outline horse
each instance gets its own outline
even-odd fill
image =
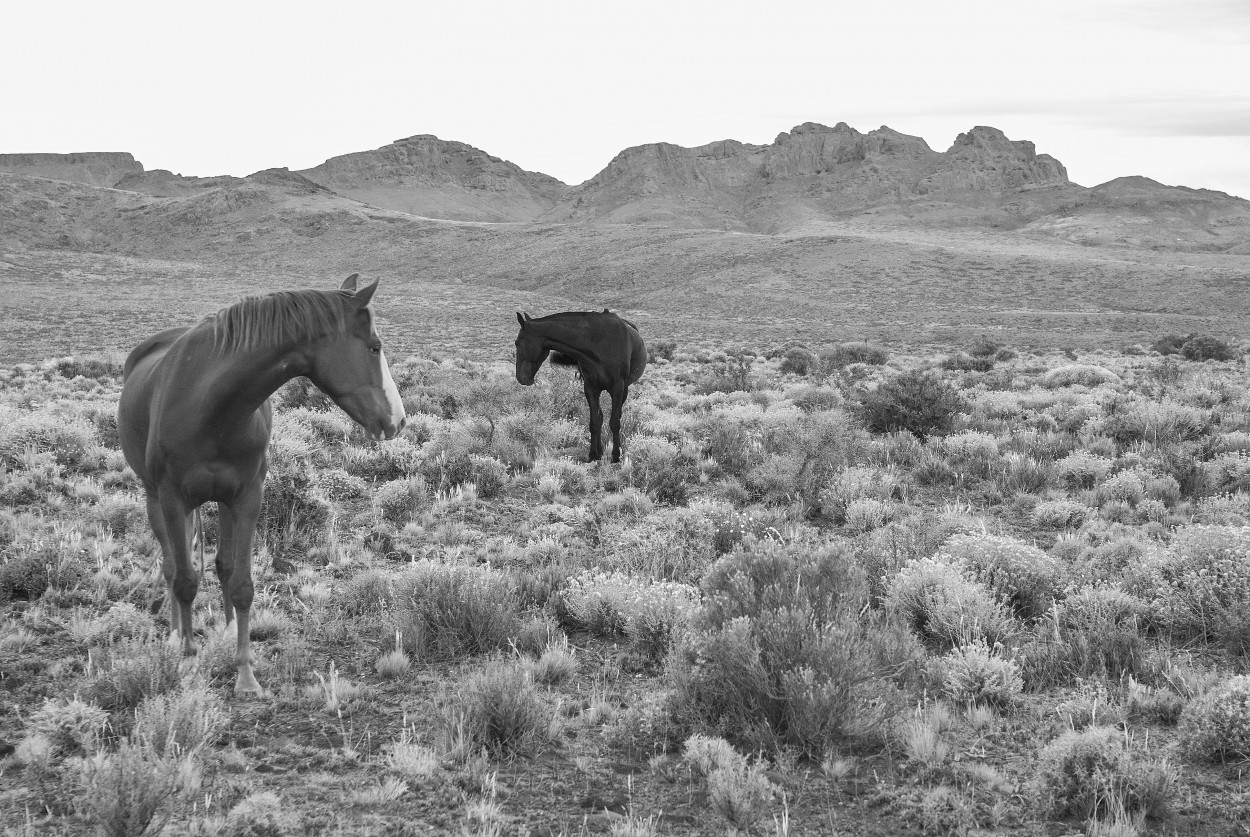
[[[636,325],[604,308],[604,312],[564,312],[533,319],[527,313],[517,312],[520,330],[516,339],[516,379],[523,386],[533,385],[536,372],[549,357],[554,364],[577,367],[583,382],[584,393],[589,407],[590,442],[589,461],[596,462],[602,458],[601,429],[603,414],[599,401],[601,393],[606,390],[611,396],[610,427],[613,441],[612,462],[619,463],[622,449],[620,434],[622,409],[630,386],[641,378],[647,362],[647,349]]]
[[[236,621],[236,693],[265,694],[254,674],[249,633],[249,614],[254,595],[251,554],[262,498],[272,426],[271,395],[288,380],[305,375],[365,430],[371,440],[394,438],[405,427],[406,412],[384,356],[370,304],[378,283],[357,287],[358,274],[352,274],[337,291],[303,290],[248,297],[190,326],[165,330],[139,343],[125,360],[117,426],[124,456],[144,487],[149,522],[159,543],[170,608],[170,642],[189,656],[197,651],[192,635],[192,605],[201,581],[192,564],[192,521],[205,501],[218,503],[220,532],[215,564],[224,599],[225,631]]]

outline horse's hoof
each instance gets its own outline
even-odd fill
[[[244,697],[262,699],[268,699],[270,695],[253,677],[249,683],[245,682],[241,679],[235,684],[235,695],[238,697]]]

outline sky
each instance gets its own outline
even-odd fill
[[[628,4],[579,0],[477,0],[473,3],[371,0],[327,4],[226,0],[210,3],[70,0],[58,3],[23,2],[5,11],[0,66],[0,152],[129,151],[146,167],[190,175],[247,174],[270,167],[309,168],[332,156],[367,150],[419,133],[459,141],[574,185],[590,178],[626,147],[662,141],[690,147],[725,138],[763,144],[802,122],[846,123],[864,132],[886,125],[945,151],[959,133],[979,124],[993,126],[1061,160],[1073,181],[1088,186],[1126,175],[1145,175],[1166,184],[1219,190],[1250,199],[1250,0],[943,0],[892,0],[888,3],[779,0],[634,0]]]

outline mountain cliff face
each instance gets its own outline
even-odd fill
[[[1065,168],[1054,158],[1036,153],[1032,142],[1012,142],[995,128],[977,127],[959,137],[947,153],[934,152],[923,139],[883,127],[865,134],[842,122],[832,127],[808,122],[780,134],[770,146],[750,145],[729,140],[689,149],[665,143],[627,149],[591,180],[568,190],[546,219],[568,221],[596,219],[619,222],[648,222],[679,226],[710,226],[760,232],[779,232],[821,217],[859,211],[885,203],[941,199],[993,209],[1001,196],[1026,188],[1069,185]]]
[[[88,152],[66,154],[44,153],[0,154],[0,172],[42,177],[68,182],[111,188],[128,175],[141,174],[145,169],[129,152]]]
[[[416,215],[455,220],[494,221],[531,221],[552,208],[566,185],[551,176],[530,172],[464,143],[442,140],[431,135],[416,135],[375,150],[337,156],[299,174],[342,195],[372,205]]]

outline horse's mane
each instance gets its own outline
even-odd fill
[[[267,295],[248,297],[207,317],[204,324],[211,324],[215,346],[221,350],[249,350],[311,340],[328,334],[341,333],[347,328],[341,297],[346,294],[340,291],[301,290],[279,292]]]

